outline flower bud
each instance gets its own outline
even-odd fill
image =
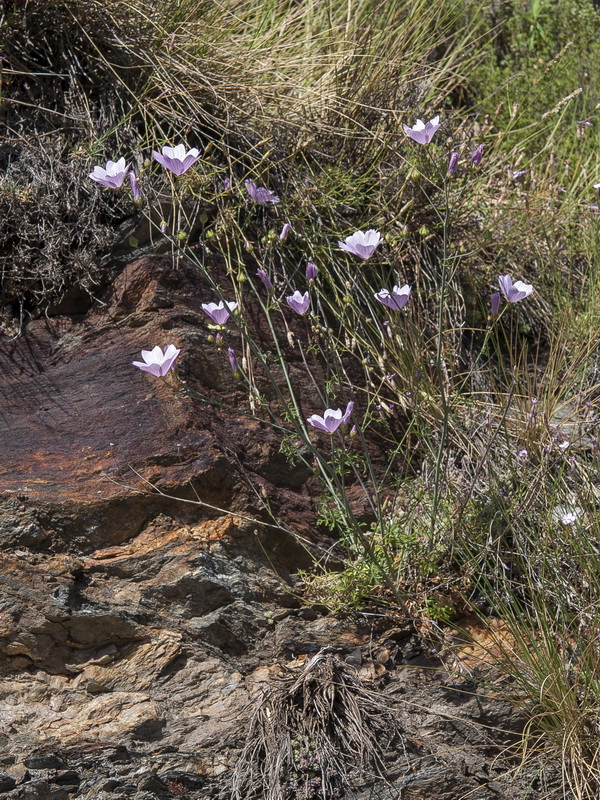
[[[474,166],[478,166],[482,159],[484,145],[481,143],[471,155],[471,161]]]
[[[447,172],[448,176],[455,176],[458,166],[459,155],[458,152],[453,152],[450,157],[448,165]]]

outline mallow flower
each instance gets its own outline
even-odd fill
[[[257,187],[255,181],[251,179],[247,179],[245,182],[245,186],[248,193],[252,200],[261,205],[264,205],[268,203],[279,203],[280,199],[274,192],[263,187]]]
[[[134,201],[139,201],[141,197],[141,193],[137,177],[132,170],[129,174],[130,183],[133,197]]]
[[[344,413],[339,409],[326,409],[322,417],[315,414],[307,419],[308,423],[312,426],[327,433],[332,434],[342,425],[347,423],[354,409],[354,402],[350,400]]]
[[[238,306],[237,302],[221,301],[218,303],[201,304],[201,308],[210,318],[216,325],[224,325]]]
[[[158,345],[150,351],[141,350],[142,362],[135,361],[131,363],[144,371],[151,373],[157,377],[161,377],[167,374],[180,352],[172,343],[165,347],[164,353]]]
[[[381,303],[389,308],[396,310],[401,310],[407,302],[410,296],[411,288],[407,285],[400,287],[396,285],[391,292],[385,288],[382,289],[378,292],[374,293],[374,297]]]
[[[237,375],[239,372],[239,367],[234,349],[232,348],[228,348],[228,355],[231,368],[234,375]]]
[[[416,123],[412,128],[403,123],[403,128],[405,134],[419,144],[426,144],[430,143],[434,135],[440,127],[439,116],[436,115],[433,119],[426,123],[419,119],[417,119]]]
[[[310,297],[308,291],[303,294],[299,291],[295,291],[294,294],[285,298],[289,306],[297,313],[301,315],[305,314],[308,310],[310,306]]]
[[[286,241],[288,237],[291,230],[291,224],[286,222],[283,226],[279,236],[279,240],[283,242],[284,241]]]
[[[376,229],[370,229],[365,232],[359,230],[345,239],[344,242],[338,241],[338,245],[343,251],[348,252],[365,260],[370,259],[381,240],[381,234]]]
[[[264,269],[258,268],[256,273],[267,290],[267,291],[271,291],[273,289],[273,285],[268,275]]]
[[[494,292],[491,296],[491,313],[493,317],[497,316],[500,306],[501,300],[501,296],[499,292]]]
[[[476,149],[471,155],[471,161],[474,166],[478,166],[482,159],[484,146],[482,143]]]
[[[164,146],[161,154],[153,150],[152,155],[156,161],[176,175],[183,175],[199,158],[199,149],[193,148],[186,152],[185,144],[180,144],[175,147]]]
[[[552,512],[552,518],[556,521],[561,523],[566,526],[574,525],[583,515],[583,510],[579,507],[563,505],[559,505],[554,508]]]
[[[314,281],[318,274],[318,269],[314,263],[308,261],[306,268],[306,277],[307,281]]]
[[[117,189],[121,187],[130,167],[126,165],[125,158],[123,157],[116,162],[108,161],[105,169],[99,166],[95,166],[93,172],[88,175],[91,179],[109,188]]]
[[[507,274],[498,278],[499,287],[502,294],[507,301],[512,303],[516,303],[532,294],[533,290],[533,286],[525,283],[519,280],[513,283],[511,276]]]

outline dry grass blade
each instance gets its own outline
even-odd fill
[[[356,778],[383,777],[383,758],[386,746],[400,735],[397,724],[384,701],[363,686],[354,669],[326,648],[307,661],[300,670],[289,670],[259,699],[248,728],[246,742],[234,774],[232,796],[237,800],[259,797],[268,800],[298,797],[327,799],[344,797]]]

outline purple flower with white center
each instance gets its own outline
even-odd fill
[[[238,306],[237,302],[221,301],[218,303],[201,304],[201,308],[210,318],[216,325],[224,325]]]
[[[135,361],[131,363],[144,371],[148,372],[158,377],[163,377],[171,368],[180,351],[172,343],[165,347],[164,353],[158,345],[150,351],[141,350],[142,362]]]
[[[180,144],[175,147],[166,146],[162,148],[162,155],[153,150],[152,154],[155,160],[170,171],[179,176],[185,173],[199,158],[199,149],[193,148],[186,152],[185,144]]]
[[[528,451],[525,449],[520,449],[518,453],[519,458],[524,459],[526,459],[528,456]]]
[[[306,278],[309,282],[315,280],[318,274],[318,269],[314,263],[308,261],[306,268]]]
[[[234,375],[239,374],[239,367],[234,349],[232,348],[228,348],[228,355],[231,368]]]
[[[285,298],[287,303],[294,311],[300,315],[306,314],[310,306],[310,297],[308,291],[303,294],[299,291],[295,291],[294,294]]]
[[[500,290],[507,301],[513,303],[518,302],[532,294],[533,290],[533,286],[525,283],[519,280],[513,283],[511,276],[507,274],[504,276],[500,276],[498,280]]]
[[[427,123],[422,122],[419,118],[416,123],[412,128],[403,123],[403,128],[405,134],[419,144],[429,144],[440,126],[439,119],[437,115]]]
[[[281,242],[282,242],[286,241],[288,237],[291,230],[291,224],[289,223],[285,223],[282,228],[279,238]]]
[[[471,161],[474,166],[477,166],[481,162],[483,154],[484,145],[480,144],[471,155]]]
[[[394,286],[392,292],[384,288],[378,292],[374,293],[374,297],[382,304],[394,310],[401,310],[406,304],[410,296],[411,288],[407,285],[402,287]]]
[[[308,423],[314,427],[320,430],[330,434],[334,433],[341,425],[347,424],[354,408],[354,404],[351,400],[348,404],[344,413],[339,409],[326,409],[322,417],[318,415],[313,415],[307,419]]]
[[[501,300],[501,296],[499,292],[494,292],[491,296],[491,312],[492,316],[496,316],[498,314]]]
[[[365,260],[370,259],[381,240],[381,234],[376,229],[369,229],[365,232],[359,230],[349,236],[342,242],[338,240],[338,244],[341,250],[348,252]]]
[[[88,175],[93,180],[108,188],[117,189],[121,187],[128,171],[130,167],[125,162],[125,158],[123,157],[116,162],[108,161],[105,169],[99,166],[95,166],[93,172]]]
[[[447,172],[448,176],[454,176],[458,168],[459,155],[458,152],[453,152],[450,157],[448,165]]]
[[[261,205],[264,205],[270,203],[279,203],[280,199],[274,192],[263,187],[257,187],[255,181],[251,179],[247,179],[245,182],[245,186],[248,193],[252,200]]]
[[[134,172],[130,170],[129,176],[132,193],[134,201],[140,200],[141,194],[138,180]]]
[[[273,285],[267,274],[265,270],[259,268],[256,273],[267,290],[268,291],[272,291]]]

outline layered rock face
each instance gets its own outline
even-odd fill
[[[307,659],[325,647],[354,667],[366,686],[384,693],[402,731],[403,745],[387,755],[390,780],[356,788],[365,797],[514,799],[528,785],[531,797],[549,797],[548,789],[531,783],[531,776],[513,777],[494,755],[513,740],[522,723],[509,704],[493,698],[466,675],[450,677],[408,626],[375,614],[340,619],[301,604],[292,574],[311,567],[311,555],[330,545],[317,530],[313,499],[316,490],[306,469],[288,466],[273,428],[247,414],[248,394],[229,370],[226,346],[241,347],[235,333],[226,331],[224,347],[216,347],[199,304],[214,299],[196,271],[162,256],[145,258],[127,267],[100,303],[85,315],[34,320],[19,339],[0,338],[0,797],[23,800],[227,797],[253,707],[283,667],[301,671]],[[141,350],[170,343],[181,349],[177,374],[158,379],[131,366]],[[320,408],[307,384],[302,401]],[[290,368],[301,377],[302,367],[290,353]]]

